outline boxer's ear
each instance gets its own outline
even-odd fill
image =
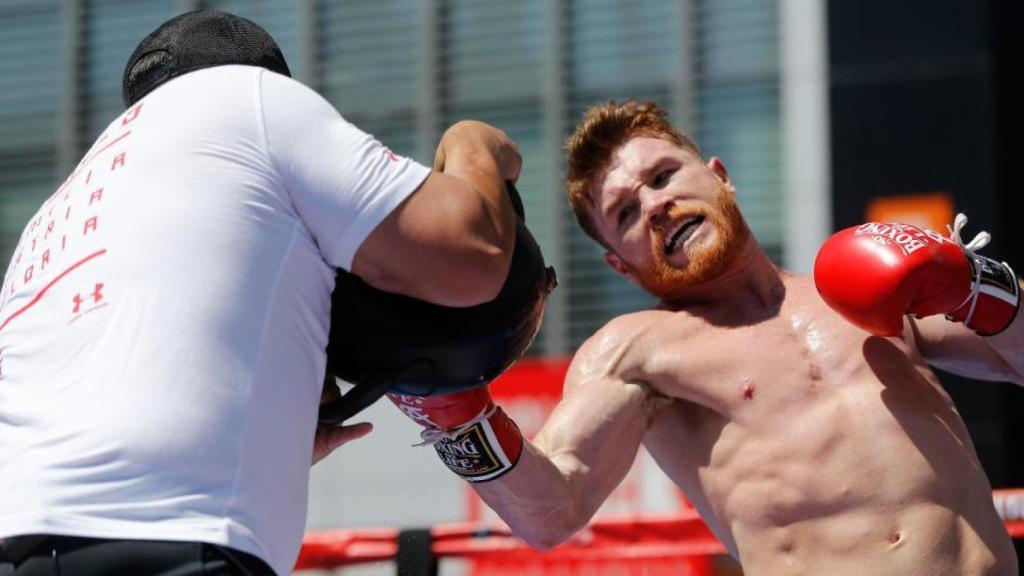
[[[638,283],[629,266],[616,254],[607,250],[604,254],[605,262],[614,270],[629,281],[634,284]]]
[[[728,190],[734,193],[736,192],[727,169],[723,161],[717,157],[713,157],[707,161],[707,166]]]

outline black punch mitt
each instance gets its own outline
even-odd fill
[[[521,200],[511,183],[509,189],[517,213],[514,251],[506,281],[495,300],[472,307],[459,308],[442,306],[373,288],[351,273],[339,270],[332,298],[331,328],[327,350],[328,371],[355,386],[339,399],[321,406],[319,421],[329,424],[339,424],[388,393],[424,396],[448,394],[487,385],[525,354],[540,328],[547,297],[556,285],[555,270],[546,266],[539,248],[524,222]]]

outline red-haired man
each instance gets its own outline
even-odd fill
[[[838,233],[821,250],[816,280],[787,272],[772,262],[751,233],[736,204],[736,189],[721,159],[704,157],[695,144],[671,125],[656,104],[629,102],[592,107],[567,143],[569,200],[582,228],[605,248],[608,266],[660,299],[658,308],[615,317],[580,347],[569,368],[562,400],[533,441],[522,440],[515,426],[482,390],[442,398],[393,397],[406,413],[426,426],[445,463],[466,479],[519,536],[539,549],[555,546],[586,524],[631,467],[641,443],[694,504],[705,521],[750,576],[798,574],[1017,575],[1014,546],[992,505],[991,489],[961,417],[928,364],[976,379],[1024,382],[1024,323],[1017,318],[1019,286],[1009,267],[974,254],[977,245],[959,243],[960,221],[953,240],[913,227],[876,224]]]

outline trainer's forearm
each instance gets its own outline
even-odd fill
[[[507,473],[495,480],[473,484],[474,488],[481,497],[509,526],[516,535],[534,548],[547,550],[563,542],[588,522],[595,510],[587,510],[587,504],[578,492],[574,492],[570,474],[560,469],[553,460],[529,442],[525,440],[524,449],[516,466]]]

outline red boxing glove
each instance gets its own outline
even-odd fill
[[[486,386],[446,395],[426,397],[394,394],[388,394],[388,398],[407,416],[426,428],[421,434],[423,441],[419,445],[433,445],[442,461],[454,472],[470,482],[480,482],[495,479],[513,468],[517,463],[523,447],[523,437],[515,423],[494,402]]]
[[[960,232],[968,219],[958,213],[949,239],[931,230],[903,224],[870,222],[840,231],[828,239],[819,250],[814,267],[815,284],[825,302],[849,321],[873,334],[881,336],[897,336],[902,333],[903,315],[908,313],[921,317],[944,313],[949,320],[961,322],[982,336],[993,335],[1003,330],[1014,320],[1019,304],[1020,285],[1009,265],[974,253],[990,241],[987,232],[980,233],[967,245],[961,241]]]

